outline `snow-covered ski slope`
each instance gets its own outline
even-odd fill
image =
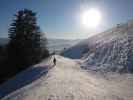
[[[56,56],[57,60],[57,65],[49,70],[47,74],[41,74],[41,76],[31,82],[31,83],[24,86],[14,92],[13,92],[7,96],[1,99],[4,100],[133,100],[133,76],[129,74],[118,75],[112,74],[108,76],[105,78],[99,74],[98,73],[90,72],[89,73],[84,70],[80,68],[79,61],[66,58],[60,56]],[[5,90],[1,90],[1,89],[7,89],[7,90],[13,87],[18,86],[24,82],[28,79],[29,81],[33,74],[35,78],[37,74],[44,73],[46,69],[46,65],[50,64],[50,59],[46,61],[45,61],[33,68],[41,68],[38,66],[42,66],[41,72],[39,71],[34,75],[33,71],[29,71],[33,69],[32,68],[28,68],[30,69],[26,70],[9,81],[3,85],[3,87],[4,88],[0,87],[0,95]],[[17,79],[22,77],[26,79],[22,79],[24,81],[20,81],[21,79]],[[11,81],[12,85],[9,84]],[[24,74],[27,73],[29,74]]]
[[[133,71],[133,20],[130,20],[130,21],[124,24],[119,24],[115,27],[111,29],[99,34],[89,38],[70,48],[64,51],[62,54],[64,56],[76,59],[83,58],[85,61],[86,65],[94,64],[99,66],[104,64],[105,66],[110,65],[114,67],[117,66],[123,66],[128,67],[128,70]]]

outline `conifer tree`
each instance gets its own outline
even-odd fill
[[[26,68],[28,66],[34,64],[38,62],[42,59],[42,54],[43,56],[43,57],[47,57],[49,54],[48,49],[47,51],[46,45],[47,41],[45,37],[41,34],[39,26],[37,24],[36,13],[32,12],[31,10],[25,9],[23,10],[18,11],[16,15],[15,14],[15,19],[14,19],[12,24],[10,25],[9,32],[9,36],[10,40],[8,46],[8,58],[11,64],[15,67],[17,67],[17,70],[21,70]]]

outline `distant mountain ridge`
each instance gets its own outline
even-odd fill
[[[51,52],[55,52],[53,51],[59,52],[65,49],[69,48],[74,45],[78,43],[78,42],[82,40],[76,39],[78,40],[73,40],[69,39],[71,40],[67,39],[48,39],[48,47],[50,51]]]
[[[0,37],[0,45],[4,45],[8,43],[9,39],[7,38],[6,38],[2,37],[4,38]]]
[[[50,51],[51,52],[58,51],[59,52],[65,48],[68,48],[72,46],[73,45],[74,45],[80,41],[82,40],[78,39],[76,40],[62,39],[49,39],[51,38],[48,39],[47,38],[48,42],[47,46]],[[6,45],[8,43],[9,39],[7,38],[2,38],[1,36],[0,41],[0,45]]]

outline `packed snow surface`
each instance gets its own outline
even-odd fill
[[[114,73],[109,73],[105,75],[103,75],[97,72],[92,71],[88,71],[81,69],[80,64],[80,60],[74,60],[66,58],[60,56],[56,56],[57,61],[57,65],[55,66],[52,65],[52,58],[48,59],[49,60],[44,61],[36,66],[32,67],[34,68],[38,68],[38,66],[42,66],[41,70],[43,70],[38,72],[39,73],[44,73],[46,69],[45,67],[49,64],[48,70],[49,70],[47,74],[41,74],[38,79],[37,79],[33,81],[29,84],[24,86],[1,99],[4,100],[133,100],[133,76],[130,74],[122,74],[122,75]],[[14,87],[17,85],[21,84],[26,81],[25,80],[21,81],[21,83],[18,81],[20,77],[28,77],[29,81],[33,74],[33,76],[37,76],[31,71],[29,71],[33,68],[29,68],[29,69],[23,72],[14,78],[9,81],[8,83],[3,84],[0,88],[1,89],[2,87],[6,89],[13,87],[13,82],[15,82]],[[8,84],[11,80],[12,82],[12,86],[8,86],[10,85]],[[2,93],[2,89],[1,91],[0,89],[0,94]],[[28,74],[24,74],[27,72],[28,70]]]

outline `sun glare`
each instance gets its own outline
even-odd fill
[[[86,10],[82,12],[81,17],[81,22],[84,27],[89,28],[96,28],[100,23],[101,19],[101,15],[100,11],[99,11],[96,9],[88,9],[90,10]]]

